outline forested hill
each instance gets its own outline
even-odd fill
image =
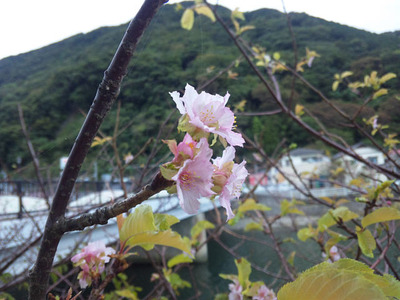
[[[0,60],[0,156],[2,164],[10,168],[14,167],[18,156],[22,158],[22,165],[29,163],[30,158],[25,145],[18,116],[17,103],[21,103],[34,147],[40,152],[41,165],[57,163],[59,157],[67,155],[83,119],[83,113],[87,112],[103,75],[123,35],[127,24],[115,27],[105,27],[86,34],[80,34],[55,44],[24,54]],[[174,106],[168,92],[183,89],[187,82],[195,86],[206,81],[239,57],[239,53],[220,25],[202,16],[197,16],[192,31],[183,30],[180,26],[182,11],[177,11],[174,5],[165,5],[156,16],[137,49],[128,74],[124,81],[119,99],[122,103],[120,117],[121,127],[132,120],[132,124],[119,138],[120,153],[137,152],[149,137],[157,134],[160,123]],[[352,96],[344,88],[332,93],[331,88],[334,74],[349,70],[354,71],[354,78],[359,80],[372,70],[377,70],[380,75],[400,70],[400,33],[374,34],[312,17],[305,14],[291,13],[290,18],[299,55],[304,56],[306,47],[321,54],[304,74],[307,79],[327,95],[352,110]],[[270,53],[278,52],[289,65],[293,60],[293,42],[287,24],[287,16],[275,10],[263,9],[247,13],[245,25],[254,25],[255,29],[247,31],[242,37],[263,47]],[[206,88],[208,92],[223,94],[228,90],[231,95],[230,106],[246,98],[246,111],[256,111],[269,108],[268,96],[244,62],[232,71],[239,74],[235,80],[225,75]],[[313,142],[290,122],[279,116],[268,118],[239,117],[238,122],[243,129],[251,134],[261,134],[268,131],[266,150],[283,136],[301,145]],[[400,124],[400,117],[394,113],[400,111],[399,102],[395,97],[400,89],[400,83],[397,77],[387,85],[392,91],[378,103],[369,108],[370,114],[377,112],[390,124]],[[297,86],[295,100],[313,103],[316,112],[320,111],[320,99],[302,86]],[[111,136],[116,113],[114,107],[102,128],[103,133]],[[279,74],[283,96],[288,95],[292,80],[285,74]],[[229,10],[220,7],[219,11],[229,23]],[[345,133],[345,138],[350,142],[356,142],[358,137]],[[321,113],[320,118],[330,118]]]

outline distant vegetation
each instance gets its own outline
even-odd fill
[[[68,154],[83,120],[83,114],[88,111],[99,83],[126,28],[126,24],[120,26],[101,28],[87,34],[81,34],[41,49],[0,61],[0,156],[2,164],[10,170],[16,167],[17,157],[22,157],[21,165],[29,164],[31,160],[22,134],[18,116],[17,103],[21,103],[32,141],[39,154],[42,166],[54,164],[54,169],[58,168],[58,159]],[[176,12],[174,5],[166,5],[161,9],[143,38],[124,82],[119,99],[121,103],[120,123],[122,127],[132,120],[132,124],[118,139],[121,153],[136,153],[150,136],[156,136],[161,123],[171,111],[173,105],[168,92],[184,88],[186,82],[197,87],[241,55],[218,24],[213,24],[202,15],[197,18],[193,30],[189,32],[182,29],[178,21],[182,12]],[[332,99],[345,111],[350,112],[357,109],[356,97],[347,89],[339,89],[333,93],[331,89],[335,74],[346,70],[353,71],[353,80],[362,80],[364,75],[375,69],[380,76],[389,72],[397,73],[400,69],[400,34],[396,33],[375,34],[311,17],[305,14],[291,13],[290,17],[299,55],[304,56],[307,47],[321,54],[304,74],[305,78]],[[255,25],[255,29],[243,34],[271,53],[278,51],[283,59],[291,65],[294,59],[292,39],[287,24],[287,16],[275,10],[263,9],[245,14],[247,24]],[[243,99],[247,99],[245,112],[259,111],[274,108],[273,102],[264,101],[269,95],[245,64],[241,64],[232,71],[239,74],[235,80],[224,75],[207,87],[207,92],[223,94],[228,90],[231,95],[229,104],[232,108]],[[237,122],[247,135],[260,134],[264,141],[266,151],[270,152],[283,137],[301,146],[313,144],[315,140],[283,115],[266,118],[239,116]],[[331,125],[350,144],[361,141],[361,137],[337,125],[342,121],[338,115],[328,114],[318,96],[287,75],[283,73],[278,75],[284,98],[289,98],[292,84],[296,85],[293,103],[309,103],[313,114]],[[387,82],[391,92],[374,103],[359,117],[366,118],[379,113],[380,121],[398,129],[400,125],[400,78]],[[112,135],[116,112],[115,107],[101,128],[105,135]],[[220,7],[221,14],[229,19],[229,11]],[[167,124],[164,129],[173,128],[175,124]],[[168,135],[161,138],[173,138]]]

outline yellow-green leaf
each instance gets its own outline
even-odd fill
[[[280,60],[280,56],[281,57],[279,52],[274,52],[273,54],[273,58],[276,60]]]
[[[242,12],[241,13],[237,7],[234,11],[232,11],[231,17],[235,19],[240,19],[244,21],[245,19],[244,14]]]
[[[336,81],[333,82],[332,87],[332,91],[336,91],[338,87],[340,82],[336,80]]]
[[[108,141],[110,141],[113,139],[110,137],[101,138],[97,136],[96,136],[93,141],[91,145],[91,147],[95,147],[96,146],[101,145]]]
[[[296,104],[295,108],[295,112],[296,116],[300,117],[300,116],[304,114],[304,106],[302,105]]]
[[[363,218],[361,223],[364,228],[372,224],[394,220],[399,220],[400,218],[400,212],[398,209],[391,207],[382,207],[377,209]]]
[[[298,231],[297,234],[298,239],[304,242],[305,241],[310,238],[316,238],[318,234],[318,229],[310,227],[312,226],[310,224],[308,228],[303,228]]]
[[[353,72],[349,71],[344,71],[340,76],[342,79],[347,77],[353,75]]]
[[[251,222],[247,224],[246,225],[244,229],[245,233],[246,232],[254,230],[261,231],[263,230],[263,226],[259,223],[253,222]]]
[[[135,208],[134,213],[132,213],[126,218],[120,231],[120,240],[123,242],[127,241],[130,237],[136,234],[144,232],[153,232],[157,230],[157,228],[154,221],[154,217],[151,206],[147,205],[140,205]]]
[[[194,22],[194,13],[192,9],[188,8],[184,10],[184,12],[181,19],[181,26],[183,29],[190,30],[192,29]]]
[[[215,16],[213,12],[208,6],[204,5],[200,5],[195,7],[195,10],[197,14],[201,14],[207,17],[213,22],[217,21],[216,20]]]
[[[386,300],[386,297],[381,288],[364,277],[365,273],[356,271],[349,269],[341,269],[334,263],[332,264],[324,262],[304,272],[293,282],[286,284],[277,294],[279,300],[354,300],[364,300],[368,299],[381,300]]]
[[[376,247],[376,242],[371,232],[367,229],[363,229],[357,226],[356,227],[356,232],[359,246],[363,254],[368,257],[372,258],[374,257],[373,253],[373,249],[374,251]]]
[[[252,198],[248,198],[245,202],[240,205],[238,209],[238,212],[245,212],[253,210],[269,211],[271,208],[265,205],[258,203],[253,199]]]
[[[379,79],[380,84],[382,84],[392,79],[397,77],[396,74],[392,73],[388,73],[386,74],[380,78],[380,81]]]
[[[293,266],[294,266],[294,260],[296,253],[296,251],[292,251],[287,260],[290,265]]]
[[[238,34],[240,35],[241,34],[246,31],[251,30],[255,28],[255,26],[251,25],[245,25],[247,26],[240,27],[239,30]]]
[[[360,217],[355,213],[351,211],[346,207],[339,207],[333,210],[330,210],[321,217],[318,221],[318,228],[320,231],[324,231],[328,228],[336,224],[339,219],[340,219],[344,222],[348,221],[355,218],[356,218]]]
[[[139,300],[137,293],[130,291],[132,290],[126,289],[122,289],[124,290],[117,290],[115,291],[117,295],[128,299],[135,300]]]
[[[381,89],[380,89],[373,94],[373,99],[375,99],[383,95],[386,95],[388,92],[388,90],[383,88]]]
[[[192,227],[191,232],[191,236],[193,240],[197,238],[203,230],[216,228],[215,227],[215,225],[210,222],[206,220],[203,220],[199,221]]]
[[[168,260],[167,264],[168,268],[172,268],[174,266],[178,264],[185,263],[191,263],[193,260],[185,254],[183,253],[181,253],[177,255]]]
[[[250,283],[249,279],[251,271],[251,266],[249,262],[244,258],[238,258],[240,259],[235,259],[235,263],[238,270],[238,280],[240,284],[243,288],[245,290],[249,284]]]
[[[159,245],[173,247],[181,250],[191,255],[190,247],[185,242],[178,233],[168,229],[168,230],[156,232],[144,232],[136,234],[132,236],[127,240],[126,244],[133,247],[136,246],[140,246],[146,250],[151,250],[155,245]]]
[[[288,214],[297,214],[304,215],[304,212],[300,210],[296,207],[296,204],[301,204],[301,202],[294,200],[293,199],[290,203],[288,200],[284,199],[281,203],[281,216],[284,216]]]
[[[165,214],[154,214],[154,220],[156,228],[161,231],[169,229],[171,226],[177,223],[179,223],[179,219],[174,216]]]

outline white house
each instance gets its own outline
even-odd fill
[[[307,183],[311,187],[315,187],[316,179],[320,178],[323,175],[328,174],[331,163],[330,157],[324,154],[324,152],[320,150],[303,148],[299,148],[289,152],[289,155],[284,156],[279,163],[279,168],[292,182],[296,184],[300,183],[300,180],[296,174],[300,175],[303,181]],[[285,184],[289,182],[275,167],[268,173],[272,183],[281,184]]]

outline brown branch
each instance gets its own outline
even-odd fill
[[[63,232],[53,226],[64,216],[69,198],[82,165],[101,124],[117,97],[119,93],[122,81],[127,72],[128,65],[139,41],[145,30],[158,10],[167,0],[146,0],[134,19],[130,23],[120,44],[107,70],[105,71],[103,79],[99,86],[95,97],[87,116],[70,153],[69,158],[58,185],[46,224],[44,234],[36,262],[31,270],[29,275],[30,281],[29,300],[45,300],[49,276],[58,244],[62,236]]]
[[[47,206],[50,210],[50,205],[49,198],[45,189],[44,184],[42,177],[40,173],[39,164],[39,160],[37,156],[32,143],[30,139],[29,133],[28,133],[24,119],[23,112],[21,105],[18,103],[17,105],[21,126],[29,151],[32,158],[35,171],[38,182],[40,187]]]

